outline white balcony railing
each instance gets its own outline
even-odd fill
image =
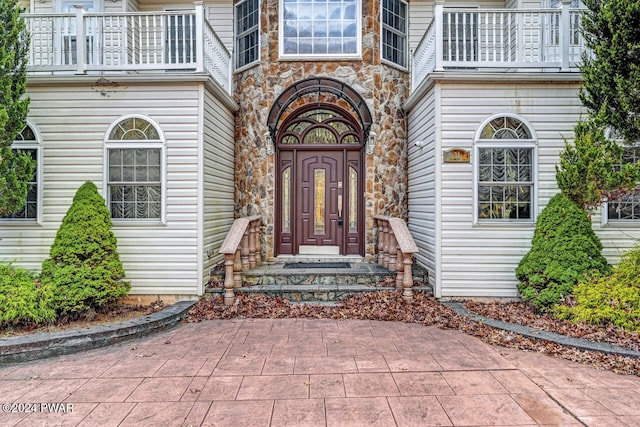
[[[69,71],[81,74],[91,71],[131,71],[184,70],[196,72],[208,72],[228,93],[231,89],[231,55],[204,16],[202,3],[196,3],[195,11],[185,12],[103,13],[90,13],[80,6],[76,6],[76,14],[23,14],[31,39],[28,66],[28,72],[46,72]]]
[[[414,89],[432,72],[437,71],[468,69],[556,69],[560,71],[570,71],[577,70],[584,50],[584,41],[579,29],[582,11],[570,8],[568,2],[563,3],[561,9],[480,9],[444,8],[442,2],[437,2],[434,6],[434,19],[413,54],[412,63],[412,85]]]

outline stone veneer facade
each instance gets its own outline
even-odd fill
[[[263,0],[261,4],[260,41],[260,61],[255,65],[235,74],[235,96],[240,109],[236,114],[235,137],[236,145],[235,208],[237,217],[262,215],[265,226],[264,248],[267,261],[274,257],[275,183],[275,148],[268,136],[267,117],[274,101],[287,87],[300,80],[310,77],[329,77],[342,81],[357,91],[365,100],[372,116],[371,132],[377,134],[373,154],[365,154],[365,255],[374,254],[374,215],[390,215],[407,219],[407,120],[401,105],[409,94],[409,73],[381,62],[380,41],[380,2],[376,0],[362,0],[362,60],[281,61],[278,57],[278,14],[279,0]]]

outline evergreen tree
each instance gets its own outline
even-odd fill
[[[556,167],[556,182],[563,193],[578,205],[586,209],[596,209],[604,199],[611,201],[619,198],[626,193],[633,191],[640,179],[640,164],[623,164],[623,147],[605,137],[605,130],[603,125],[598,124],[599,119],[590,119],[579,123],[575,127],[575,136],[574,143],[565,142],[565,148],[560,154],[560,165]]]
[[[28,190],[27,185],[33,174],[36,166],[29,153],[11,150],[11,146],[16,137],[22,130],[26,123],[29,101],[24,95],[26,88],[26,70],[29,41],[25,22],[20,16],[21,11],[16,0],[0,0],[0,163],[0,214],[17,212],[24,206]]]
[[[111,229],[112,225],[109,211],[104,200],[92,182],[87,182],[78,189],[72,203],[59,228],[50,251],[50,257],[42,263],[41,284],[54,290],[54,305],[62,316],[77,317],[90,314],[95,310],[127,295],[130,288],[129,282],[123,282],[124,272],[117,249],[117,239]]]
[[[589,51],[585,52],[581,69],[584,80],[584,86],[581,92],[581,100],[594,117],[603,109],[605,123],[620,132],[626,141],[633,142],[640,141],[640,0],[584,0],[583,2],[588,9],[582,23],[584,37]]]

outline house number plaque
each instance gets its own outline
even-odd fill
[[[443,155],[443,159],[444,163],[470,163],[470,151],[458,148],[452,148],[444,151]]]

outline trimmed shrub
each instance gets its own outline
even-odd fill
[[[131,285],[123,281],[124,271],[117,250],[117,239],[111,230],[112,224],[109,213],[104,200],[92,182],[87,182],[79,188],[67,213],[62,222],[50,251],[50,257],[43,262],[41,277],[43,285],[51,286],[55,291],[55,304],[59,314],[72,317],[85,315],[128,294]]]
[[[551,199],[537,220],[536,227],[530,251],[521,260],[516,270],[516,275],[520,282],[518,288],[523,300],[531,302],[536,309],[546,311],[572,293],[574,286],[587,275],[595,271],[606,275],[610,270],[610,266],[601,254],[602,245],[592,229],[587,212],[569,199],[562,192]]]
[[[558,316],[577,322],[602,325],[611,325],[632,331],[640,332],[640,245],[624,255],[619,265],[615,267],[610,276],[597,275],[588,280],[583,280],[574,288],[574,297],[572,306],[558,306]]]
[[[34,274],[22,268],[10,264],[0,263],[0,325],[27,323],[41,323],[55,320],[57,312],[52,308],[53,294],[51,288],[44,286],[37,282]]]

